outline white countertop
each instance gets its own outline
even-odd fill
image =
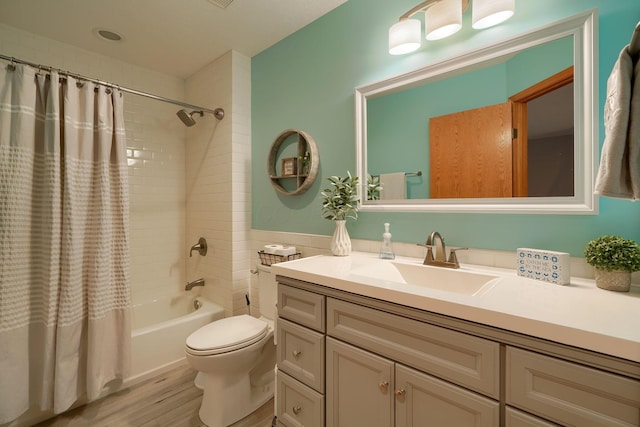
[[[598,352],[634,361],[640,363],[640,290],[635,287],[629,292],[620,293],[597,288],[593,280],[572,277],[570,284],[562,286],[517,276],[515,270],[510,270],[462,264],[463,270],[499,275],[475,295],[467,295],[387,280],[384,275],[376,275],[375,271],[389,268],[389,260],[380,260],[376,254],[355,252],[349,256],[341,257],[322,255],[272,265],[272,273],[411,307],[467,320]],[[397,256],[396,262],[421,264],[422,260]]]

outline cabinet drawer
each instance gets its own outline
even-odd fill
[[[278,283],[278,313],[279,317],[285,318],[297,323],[303,325],[321,332],[325,332],[325,298],[324,296]]]
[[[279,341],[276,347],[277,355],[277,364],[279,369],[318,391],[324,393],[324,362],[325,346],[324,335],[283,319],[278,319],[277,326]]]
[[[500,366],[499,343],[450,330],[400,316],[383,312],[335,299],[329,298],[327,302],[327,330],[328,334],[408,365],[479,392],[494,398],[499,398]]]
[[[290,427],[324,427],[324,396],[305,386],[281,371],[278,371],[276,385],[277,402],[276,413],[278,424]]]
[[[505,427],[555,427],[558,425],[543,420],[534,416],[525,413],[509,407],[507,407],[505,413]]]
[[[524,350],[508,347],[506,354],[506,403],[520,408],[558,423],[583,427],[600,426],[640,426],[640,381],[605,372]]]

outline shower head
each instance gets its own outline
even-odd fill
[[[194,114],[198,114],[202,117],[204,114],[202,110],[196,110],[189,113],[184,109],[182,109],[177,112],[177,115],[180,119],[186,126],[190,127],[196,124],[196,122],[193,117]]]
[[[193,118],[194,114],[199,114],[201,118],[204,116],[204,112],[212,113],[216,119],[221,120],[224,118],[225,114],[224,109],[220,108],[216,108],[215,110],[194,110],[189,113],[184,109],[178,110],[177,115],[186,126],[190,127],[196,124],[196,122]]]

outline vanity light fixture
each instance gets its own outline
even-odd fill
[[[412,17],[420,12],[424,12],[425,36],[426,40],[438,40],[449,36],[462,29],[462,13],[468,9],[470,1],[472,1],[472,28],[477,29],[484,29],[498,24],[510,18],[514,13],[514,6],[515,0],[425,0],[401,16],[398,23],[391,26],[389,30],[389,53],[393,55],[400,55],[417,50],[421,45],[421,20]]]
[[[473,0],[472,15],[472,27],[475,29],[485,29],[503,22],[510,18],[514,13],[514,0]]]
[[[449,36],[459,31],[462,27],[462,11],[463,5],[462,0],[443,0],[435,3],[430,7],[425,10],[425,38],[428,40],[438,40]],[[468,0],[465,5],[468,7]]]

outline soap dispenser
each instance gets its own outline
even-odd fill
[[[395,259],[395,254],[392,247],[391,238],[391,234],[389,230],[390,223],[384,223],[385,230],[382,237],[382,241],[379,256],[380,259],[388,259],[392,260]]]

